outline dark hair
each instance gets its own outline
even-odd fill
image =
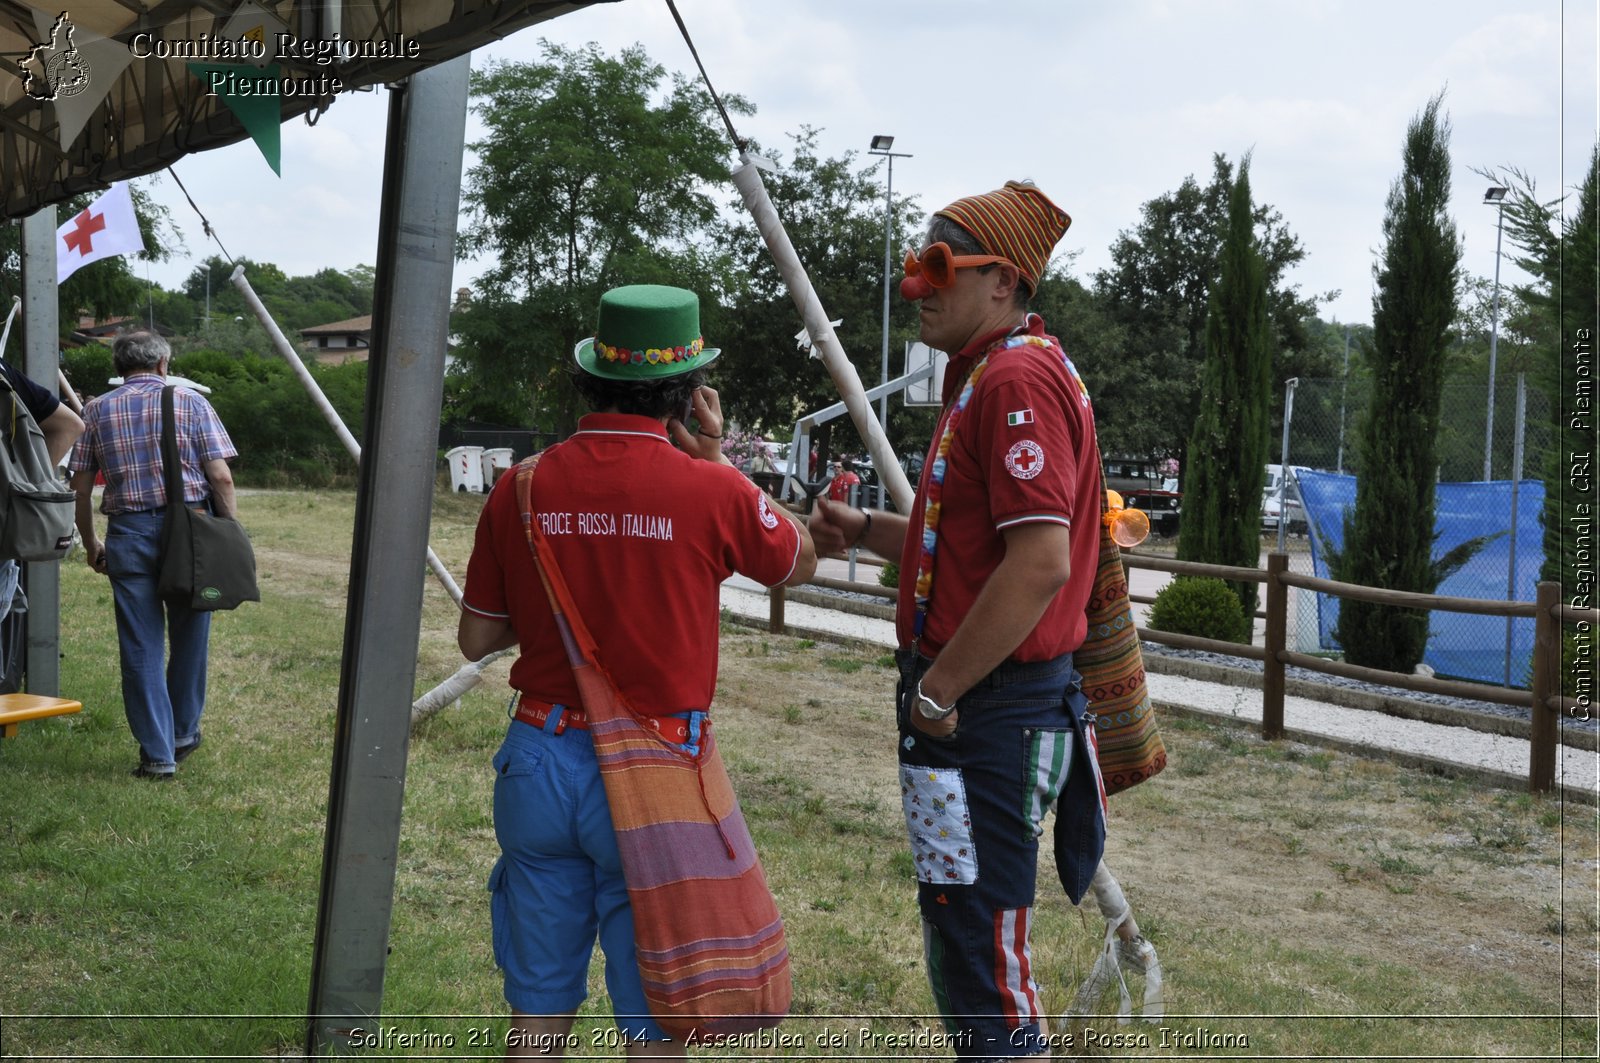
[[[949,246],[952,253],[958,256],[972,255],[977,256],[993,254],[991,250],[983,246],[975,236],[952,219],[936,214],[931,218],[927,231],[926,244],[942,242]],[[1027,278],[1018,269],[1019,279],[1013,296],[1014,306],[1026,312],[1032,295]],[[994,265],[978,267],[978,273],[986,273],[994,269]]]
[[[168,342],[157,333],[149,330],[140,329],[123,333],[117,336],[113,344],[113,362],[115,370],[119,375],[126,376],[129,372],[155,370],[162,362],[170,359],[171,351]]]
[[[703,386],[706,382],[704,370],[698,369],[675,376],[651,380],[621,381],[592,375],[574,365],[568,368],[573,384],[593,412],[615,409],[619,413],[645,416],[654,418],[678,416],[696,388]]]

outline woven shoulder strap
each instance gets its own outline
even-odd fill
[[[548,540],[540,530],[532,512],[531,491],[533,476],[541,455],[536,453],[519,463],[515,471],[515,486],[519,512],[523,528],[535,565],[548,596],[557,626],[561,633],[570,664],[576,668],[586,664],[598,667],[597,645],[576,609],[570,590],[556,562]]]

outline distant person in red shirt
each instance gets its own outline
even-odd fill
[[[599,658],[632,706],[691,736],[699,735],[716,683],[720,584],[736,571],[769,586],[804,584],[816,569],[809,533],[727,461],[720,449],[724,420],[716,390],[704,385],[704,368],[721,352],[703,346],[695,293],[673,287],[641,285],[615,289],[602,296],[597,335],[577,345],[573,382],[592,409],[571,438],[544,451],[532,481],[532,505],[582,617],[597,641]],[[494,826],[503,853],[490,878],[494,950],[513,1015],[513,1045],[561,1045],[585,996],[590,958],[597,935],[606,958],[606,986],[630,1056],[683,1056],[649,1015],[635,953],[633,918],[614,829],[580,695],[521,523],[514,474],[497,480],[480,518],[468,572],[457,642],[469,661],[514,645],[520,654],[510,672],[515,715],[495,758]]]
[[[852,503],[852,489],[861,483],[861,479],[854,471],[854,463],[850,458],[833,464],[833,476],[829,484],[827,495],[830,501],[848,505]]]

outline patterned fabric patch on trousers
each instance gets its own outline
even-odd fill
[[[1069,730],[1035,730],[1027,734],[1027,748],[1023,766],[1030,782],[1023,789],[1026,801],[1025,816],[1035,838],[1042,836],[1044,815],[1053,807],[1067,780],[1070,770],[1073,748],[1073,732]]]
[[[960,770],[901,764],[902,801],[918,880],[929,883],[972,884],[977,880],[978,868],[966,793]]]

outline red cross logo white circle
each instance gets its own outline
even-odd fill
[[[1042,472],[1045,464],[1045,458],[1042,446],[1031,440],[1023,440],[1012,446],[1006,455],[1005,464],[1008,471],[1016,478],[1025,480],[1034,478]]]

